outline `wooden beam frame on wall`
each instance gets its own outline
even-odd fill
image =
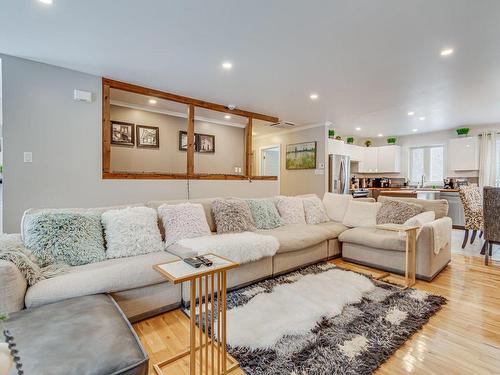
[[[223,180],[241,180],[245,179],[260,180],[277,180],[277,176],[252,176],[252,132],[254,119],[274,123],[279,121],[278,117],[237,109],[230,109],[226,106],[161,91],[136,85],[113,80],[103,77],[102,83],[102,179],[174,179]],[[111,129],[110,108],[111,102],[110,93],[112,88],[181,103],[188,106],[186,173],[177,174],[151,173],[115,173],[111,171]],[[194,123],[196,107],[227,113],[244,117],[248,119],[245,129],[245,175],[217,174],[195,174],[194,169],[194,154],[195,150]]]

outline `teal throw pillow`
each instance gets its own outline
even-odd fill
[[[105,253],[103,231],[99,214],[77,213],[42,213],[28,215],[25,219],[25,230],[24,243],[37,259],[42,267],[57,263],[65,263],[72,266],[76,266],[101,261],[106,258]]]
[[[247,201],[249,207],[255,224],[258,229],[271,229],[276,228],[282,225],[283,223],[278,211],[273,201],[269,199],[251,199]]]

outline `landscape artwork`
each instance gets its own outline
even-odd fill
[[[286,146],[286,169],[294,170],[303,169],[316,169],[316,141],[313,142],[307,142],[303,143],[291,144]]]
[[[137,143],[137,147],[144,148],[159,148],[159,127],[154,127],[142,125],[136,125]]]
[[[111,121],[111,143],[115,145],[134,146],[134,124],[123,122],[115,121]]]

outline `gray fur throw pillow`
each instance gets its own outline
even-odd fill
[[[376,220],[377,224],[403,224],[409,219],[421,213],[424,208],[420,205],[403,201],[393,200],[385,201],[382,204],[382,205],[377,214]]]
[[[248,204],[243,199],[217,199],[212,202],[212,210],[216,224],[218,234],[225,233],[237,232],[252,231],[256,230]]]
[[[65,263],[72,266],[76,266],[96,262],[102,261],[106,258],[105,253],[103,231],[101,224],[101,218],[99,214],[68,213],[40,213],[27,216],[25,224],[25,236],[24,241],[25,245],[38,260],[39,264],[43,267],[51,264],[60,263]]]

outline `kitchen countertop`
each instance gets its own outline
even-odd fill
[[[396,191],[400,190],[405,191],[430,191],[449,192],[457,192],[460,190],[456,189],[442,189],[422,188],[415,188],[401,187],[397,188],[393,187],[388,187],[390,188],[366,188],[369,190],[391,191]]]

